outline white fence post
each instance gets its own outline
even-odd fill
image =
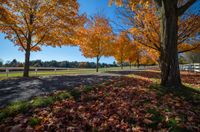
[[[6,76],[8,77],[9,70],[10,69],[6,68]]]
[[[54,70],[56,75],[56,68]]]
[[[38,71],[37,67],[35,70],[36,75],[37,77],[37,69]]]

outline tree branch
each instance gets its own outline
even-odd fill
[[[178,8],[178,16],[179,16],[183,15],[186,10],[193,4],[198,0],[189,0],[186,4]]]
[[[39,41],[33,46],[30,48],[32,49],[42,42],[46,35],[46,32]]]
[[[182,53],[194,50],[200,47],[200,44],[192,48],[186,50],[180,51],[177,53]]]
[[[20,44],[25,51],[27,49],[25,48],[19,35],[16,30],[12,27],[10,25],[10,28],[14,31],[17,36],[18,40],[19,40]]]

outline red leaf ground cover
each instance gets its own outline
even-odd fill
[[[0,130],[7,131],[82,131],[151,131],[155,130],[160,131],[181,130],[200,131],[200,104],[199,100],[189,99],[184,96],[179,96],[174,93],[164,91],[155,87],[151,87],[151,81],[147,81],[126,77],[118,77],[93,87],[93,91],[87,92],[80,88],[81,94],[80,98],[73,99],[75,98],[66,99],[62,101],[58,101],[48,107],[39,108],[30,110],[29,111],[7,119],[0,124]],[[40,122],[31,127],[28,121],[33,118],[40,118]]]
[[[181,76],[182,82],[190,84],[199,85],[200,83],[200,73],[185,72],[181,72]],[[138,75],[143,77],[152,78],[160,79],[161,77],[160,72],[156,71],[158,72],[152,71],[136,71],[132,72],[132,74]]]

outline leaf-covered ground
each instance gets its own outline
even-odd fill
[[[23,131],[75,131],[151,131],[155,130],[162,131],[200,131],[200,101],[199,94],[192,90],[188,90],[188,88],[179,89],[177,90],[160,87],[159,85],[155,84],[149,79],[142,79],[135,77],[114,77],[100,84],[93,86],[82,86],[78,89],[70,92],[70,95],[62,100],[58,100],[49,105],[37,108],[32,107],[20,114],[6,118],[1,122],[0,129],[2,131]],[[57,93],[49,95],[50,97],[54,97]],[[152,75],[147,73],[145,77]],[[140,73],[141,77],[144,73]],[[36,102],[34,101],[30,103]]]
[[[181,78],[183,83],[185,83],[190,84],[195,86],[195,85],[199,87],[200,89],[200,73],[187,72],[183,71],[185,72],[181,72]],[[152,70],[148,71],[142,71],[134,72],[134,75],[137,75],[148,78],[159,79],[161,78],[160,71]]]

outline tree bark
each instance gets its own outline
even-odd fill
[[[96,72],[100,71],[98,70],[99,66],[99,56],[97,56],[96,59]]]
[[[30,62],[30,54],[31,50],[32,38],[32,31],[30,28],[29,31],[28,35],[26,48],[25,53],[25,59],[24,70],[23,77],[29,77]],[[34,16],[35,15],[31,14],[29,16],[29,24],[32,25],[33,23]]]
[[[137,58],[137,67],[139,70],[140,63],[139,58]]]
[[[123,62],[121,62],[121,69],[123,69]]]
[[[173,87],[177,88],[181,87],[181,83],[179,66],[178,57],[178,51],[177,47],[178,37],[178,23],[177,4],[177,0],[172,0],[170,1],[166,0],[162,0],[162,5],[160,8],[160,12],[161,18],[160,22],[161,38],[161,53],[160,57],[161,75],[161,84],[162,86]]]
[[[27,49],[25,52],[25,61],[24,68],[23,77],[29,77],[29,71],[30,57],[30,50]]]

